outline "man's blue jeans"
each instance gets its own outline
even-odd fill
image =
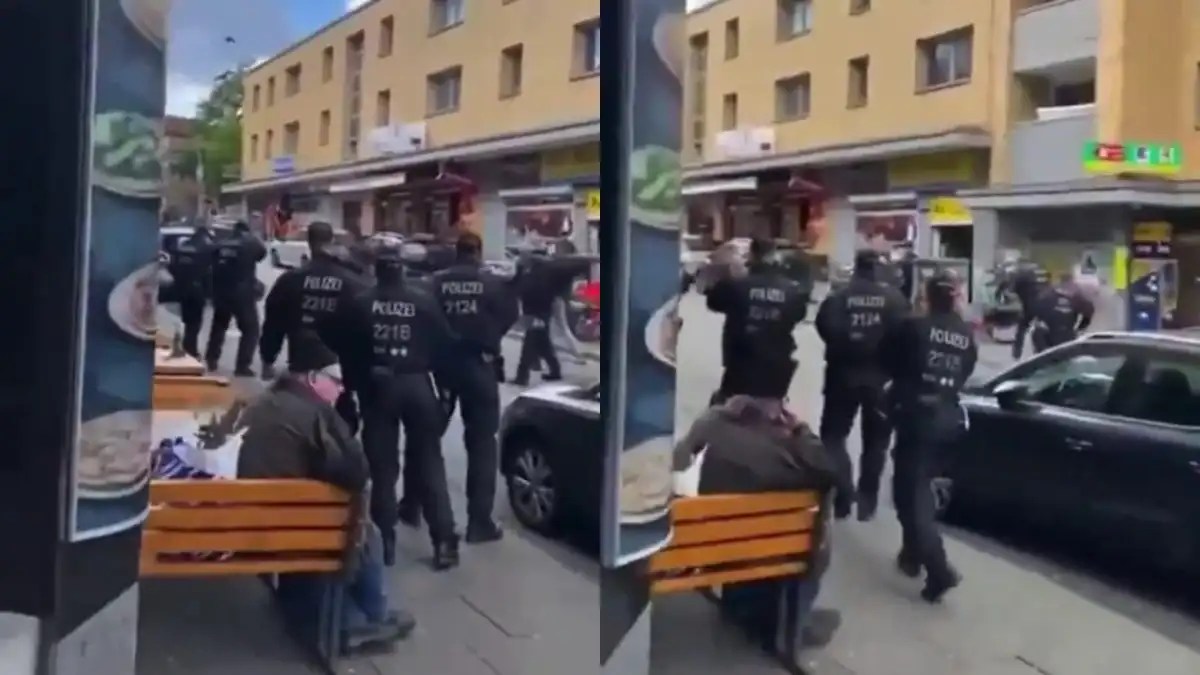
[[[365,539],[359,549],[357,570],[353,578],[347,582],[345,600],[343,606],[343,631],[354,631],[374,626],[386,620],[389,610],[383,559],[383,544],[380,530],[373,524],[367,524]]]

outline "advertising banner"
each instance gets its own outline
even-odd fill
[[[167,0],[96,0],[96,57],[92,96],[92,136],[88,200],[82,334],[83,352],[74,474],[75,496],[70,529],[72,541],[99,538],[140,525],[148,508],[155,322],[159,268],[157,221],[163,174],[159,158],[162,119],[165,107],[165,44]]]
[[[618,311],[604,347],[609,364],[605,386],[617,388],[609,400],[617,401],[606,430],[606,494],[601,556],[607,567],[622,567],[662,549],[670,539],[670,503],[673,486],[672,461],[675,391],[674,337],[677,333],[676,301],[679,288],[679,241],[683,207],[681,196],[682,80],[684,61],[684,3],[680,0],[646,0],[629,4],[630,53],[607,63],[627,68],[623,147],[623,194],[617,194],[618,255],[609,287],[617,296]]]

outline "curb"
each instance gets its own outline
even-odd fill
[[[586,361],[601,362],[601,355],[597,351],[593,351],[589,346],[585,346],[579,353],[579,358]],[[505,335],[505,339],[517,341],[522,340],[525,332],[513,330]],[[586,345],[588,344],[580,342],[581,345]]]

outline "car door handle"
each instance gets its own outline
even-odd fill
[[[1065,440],[1067,447],[1075,451],[1081,451],[1089,449],[1093,446],[1092,441],[1088,440],[1068,437]]]

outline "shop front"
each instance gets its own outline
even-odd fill
[[[476,203],[477,187],[464,166],[448,162],[436,164],[427,164],[408,169],[403,182],[374,190],[371,205],[373,209],[372,222],[376,231],[393,231],[409,237],[427,237],[442,240],[453,239],[459,232],[470,231],[482,236],[482,225]]]
[[[506,216],[505,245],[510,246],[519,244],[541,246],[552,241],[569,241],[577,252],[599,255],[600,193],[599,189],[600,153],[598,142],[547,149],[539,154],[537,184],[526,187],[516,187],[503,190],[499,193],[505,204]]]
[[[689,238],[710,241],[715,245],[732,239],[766,237],[785,245],[806,249],[814,256],[825,257],[829,254],[828,228],[823,225],[827,191],[816,173],[807,172],[778,171],[718,180],[687,182],[682,188],[687,210],[686,233]]]

